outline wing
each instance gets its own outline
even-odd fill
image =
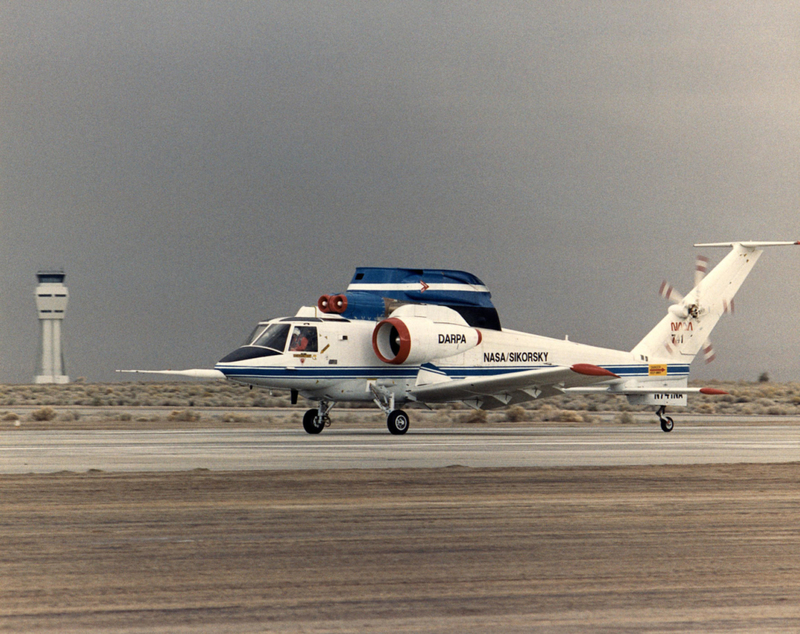
[[[489,409],[527,400],[559,394],[570,388],[587,386],[619,378],[619,376],[601,367],[589,364],[578,364],[571,366],[557,366],[478,377],[451,380],[447,379],[422,385],[418,384],[409,394],[412,399],[424,402],[434,402],[463,401],[485,409]]]
[[[189,369],[185,370],[116,370],[116,372],[123,373],[150,374],[157,374],[195,378],[220,379],[226,379],[225,375],[221,371],[214,369]]]

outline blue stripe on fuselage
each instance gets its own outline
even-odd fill
[[[283,379],[292,378],[333,380],[367,378],[379,378],[404,380],[415,379],[422,366],[313,366],[275,367],[263,366],[219,365],[215,368],[231,378],[240,377],[278,378]],[[434,368],[451,379],[489,377],[552,367],[548,365],[511,366],[493,367],[433,366],[429,364],[428,371]],[[610,365],[602,367],[621,377],[649,377],[649,365]],[[680,377],[689,375],[689,364],[672,364],[667,367],[667,377]]]

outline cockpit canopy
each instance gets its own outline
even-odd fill
[[[306,322],[301,324],[286,323],[284,319],[264,324],[259,324],[250,335],[244,345],[235,350],[221,359],[219,363],[224,363],[284,354],[286,352],[318,352],[318,340],[317,327]]]

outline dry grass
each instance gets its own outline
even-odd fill
[[[111,407],[162,407],[185,408],[222,407],[226,408],[251,407],[282,407],[289,404],[289,395],[282,393],[271,396],[268,391],[222,382],[195,383],[183,382],[132,382],[110,384],[74,383],[66,385],[0,385],[0,407],[29,406],[51,407],[56,406]]]
[[[66,385],[0,385],[0,421],[18,426],[21,420],[29,429],[31,424],[52,423],[65,428],[91,425],[98,421],[123,427],[130,424],[153,423],[184,426],[224,423],[245,426],[299,425],[302,413],[310,404],[302,400],[297,406],[291,406],[288,393],[276,393],[223,382],[196,383],[184,382],[133,382],[108,384],[75,383]],[[633,412],[650,412],[653,408],[631,407],[623,397],[571,395],[529,402],[486,412],[472,410],[458,403],[434,406],[432,411],[416,410],[413,416],[421,423],[442,427],[481,424],[509,425],[542,422],[586,424],[607,420],[633,422]],[[713,386],[729,391],[728,395],[707,397],[696,395],[690,396],[688,409],[674,409],[675,414],[800,416],[800,383],[717,383]],[[383,424],[383,415],[371,404],[340,403],[335,408],[341,417],[343,408],[351,410],[350,418],[358,425],[373,426]],[[146,408],[170,410],[158,412]],[[264,408],[279,408],[267,412]]]

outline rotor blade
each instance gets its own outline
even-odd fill
[[[716,354],[714,350],[713,346],[710,340],[708,340],[703,348],[704,359],[706,364],[708,364],[714,361],[716,357]]]
[[[725,314],[729,314],[733,315],[735,311],[735,306],[734,301],[732,298],[729,303],[727,300],[723,299],[723,311]]]
[[[701,255],[697,255],[695,262],[694,285],[696,288],[705,276],[708,268],[709,258]]]
[[[666,280],[663,281],[659,290],[659,294],[666,299],[677,304],[683,300],[683,295],[679,292],[672,286],[668,284]]]

